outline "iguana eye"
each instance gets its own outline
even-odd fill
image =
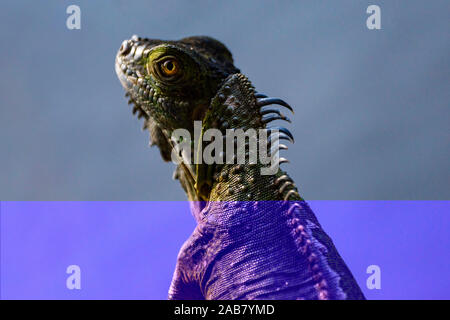
[[[168,76],[172,76],[177,74],[179,70],[179,66],[177,61],[174,59],[167,59],[161,63],[161,70],[164,75]]]
[[[161,85],[173,85],[177,83],[182,82],[185,78],[185,62],[181,56],[181,58],[174,55],[170,55],[169,56],[170,52],[163,52],[163,54],[157,50],[154,54],[150,53],[148,62],[147,62],[146,66],[148,73],[153,75],[155,77],[156,81],[161,83]]]

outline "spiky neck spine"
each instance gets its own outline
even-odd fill
[[[272,175],[261,175],[261,169],[264,165],[259,161],[251,164],[248,157],[249,140],[245,144],[245,163],[227,163],[227,153],[223,155],[224,164],[200,164],[196,166],[196,189],[201,199],[209,201],[248,201],[271,200],[302,200],[292,180],[286,173],[279,169]],[[203,132],[212,128],[220,130],[225,137],[228,129],[241,129],[245,131],[249,129],[271,129],[266,127],[267,123],[274,120],[288,120],[278,109],[264,109],[267,105],[275,103],[289,107],[286,103],[279,99],[273,99],[256,93],[250,81],[243,74],[234,74],[226,80],[212,101],[203,121]],[[276,127],[281,130],[281,137],[292,141],[290,133],[284,128]],[[278,158],[279,163],[288,162],[283,158]],[[281,144],[282,149],[287,148]],[[277,151],[272,148],[272,152]]]

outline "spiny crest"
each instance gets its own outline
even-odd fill
[[[265,128],[268,132],[269,152],[270,156],[279,150],[287,150],[287,145],[272,142],[272,134],[276,131],[279,135],[279,139],[294,142],[294,137],[288,129],[280,126],[265,127],[269,123],[276,120],[290,121],[276,108],[267,109],[266,107],[273,104],[277,104],[290,110],[293,110],[286,102],[277,98],[270,98],[265,95],[256,93],[250,81],[243,74],[234,74],[227,78],[213,100],[203,122],[204,129],[215,128],[220,130],[223,134],[225,144],[227,137],[226,132],[229,128],[234,130],[241,129],[245,131],[251,129]],[[238,170],[243,167],[238,164],[229,166],[216,164],[214,169],[216,173],[212,179],[218,183],[215,192],[230,199],[253,200],[255,195],[249,191],[249,187],[255,183],[257,175],[248,176],[244,171]],[[293,182],[279,184],[279,180],[273,185],[277,191],[276,198],[289,199],[299,199],[300,197]],[[248,140],[244,145],[245,156],[248,157],[250,152]],[[200,181],[210,186],[204,189],[206,194],[212,186],[213,181]],[[290,162],[285,158],[279,156],[277,165]],[[201,164],[198,168],[198,172],[207,171]],[[228,159],[227,155],[223,154],[223,159]],[[277,117],[269,117],[274,113]],[[232,159],[236,160],[236,153]],[[252,165],[246,161],[246,165]],[[200,178],[207,176],[202,174]],[[235,140],[235,150],[237,145]]]

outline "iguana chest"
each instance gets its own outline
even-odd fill
[[[203,212],[204,217],[194,233],[191,245],[184,250],[183,264],[188,268],[185,273],[197,282],[205,299],[318,299],[321,291],[320,284],[323,279],[311,269],[313,265],[308,258],[311,252],[301,253],[289,225],[289,218],[286,213],[287,205],[277,201],[243,202],[237,201],[208,203]]]

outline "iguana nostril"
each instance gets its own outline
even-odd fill
[[[119,51],[121,55],[125,55],[129,53],[131,49],[131,47],[128,41],[129,40],[124,40],[122,44],[119,50]]]

